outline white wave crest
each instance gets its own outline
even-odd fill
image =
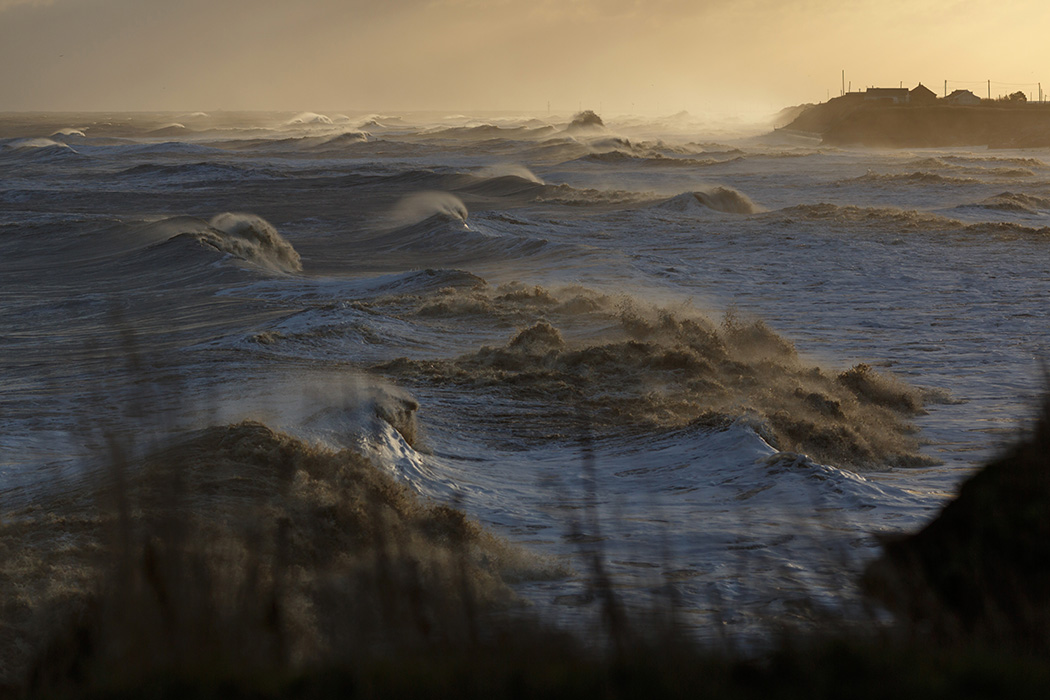
[[[14,140],[7,143],[8,148],[15,150],[24,150],[44,148],[67,148],[72,150],[69,145],[54,140],[50,138],[24,138]]]
[[[468,216],[468,210],[465,204],[457,197],[451,193],[440,191],[423,191],[406,196],[395,205],[390,215],[393,224],[398,227],[417,223],[435,215],[440,215],[465,222]]]
[[[524,179],[537,184],[546,184],[541,178],[536,175],[527,167],[517,164],[508,163],[491,165],[481,169],[478,173],[480,176],[488,178],[495,177],[512,176]]]
[[[324,115],[311,112],[302,112],[286,122],[286,126],[310,124],[333,125],[332,119]]]
[[[219,250],[270,269],[285,272],[300,272],[302,268],[300,256],[294,249],[277,231],[273,226],[259,216],[241,213],[224,213],[213,217],[209,223],[209,229],[196,234],[197,239]]]
[[[717,186],[709,189],[683,193],[662,202],[656,206],[666,210],[693,213],[700,213],[706,210],[712,210],[735,214],[754,214],[764,210],[744,194],[732,188],[721,186]]]

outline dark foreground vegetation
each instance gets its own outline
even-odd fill
[[[823,632],[783,636],[772,651],[754,655],[700,646],[680,633],[673,606],[644,618],[625,614],[597,558],[579,565],[589,570],[604,623],[590,635],[572,636],[544,625],[515,603],[507,582],[530,576],[557,577],[558,568],[498,541],[453,508],[425,503],[355,453],[319,451],[253,422],[204,431],[132,468],[115,445],[106,487],[6,516],[0,528],[0,669],[9,697],[246,698],[410,697],[459,698],[543,697],[892,698],[1046,697],[1050,674],[1050,396],[1032,432],[964,485],[958,498],[924,531],[886,545],[884,556],[865,573],[865,587],[897,613],[897,625],[871,623],[863,634],[831,623]]]

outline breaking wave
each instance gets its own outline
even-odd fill
[[[82,154],[69,145],[50,138],[25,138],[23,139],[0,140],[0,158],[13,160],[30,161],[50,161],[71,158],[81,158]]]
[[[490,258],[504,259],[525,257],[537,254],[547,249],[550,243],[547,239],[525,235],[514,235],[494,230],[481,224],[469,226],[458,209],[443,209],[418,222],[382,231],[367,241],[362,240],[361,245],[376,251],[419,254],[419,263],[426,264],[460,265]]]
[[[950,164],[945,160],[938,157],[931,156],[929,157],[918,158],[908,161],[904,167],[914,168],[920,171],[927,171],[933,169],[950,169],[959,167],[960,166]]]
[[[300,256],[272,225],[256,215],[239,213],[223,213],[214,217],[206,224],[195,230],[182,231],[174,237],[188,237],[221,252],[270,270],[288,273],[300,272],[302,268]],[[170,220],[185,229],[186,223],[200,220],[182,218]]]
[[[183,136],[186,132],[190,131],[186,126],[180,123],[170,123],[147,132],[147,136],[155,137],[158,136]]]
[[[684,193],[661,202],[654,206],[663,210],[692,213],[710,210],[735,214],[752,214],[765,211],[742,193],[732,188],[722,186],[718,186],[710,189]]]
[[[390,214],[390,219],[396,228],[418,223],[435,216],[462,222],[467,220],[469,212],[462,200],[449,192],[435,191],[424,191],[415,193],[402,198],[394,207]]]
[[[534,176],[532,178],[515,174],[506,174],[480,178],[456,188],[460,192],[493,197],[523,197],[527,199],[536,199],[552,189]]]
[[[594,112],[590,110],[585,110],[576,114],[566,128],[566,131],[573,132],[601,132],[605,131],[605,125],[602,119]]]
[[[487,346],[452,359],[426,360],[400,358],[376,368],[403,381],[423,382],[547,401],[555,404],[546,420],[555,423],[572,420],[572,413],[584,409],[596,427],[614,431],[676,428],[695,422],[717,426],[745,418],[777,449],[809,453],[817,459],[855,466],[928,464],[930,460],[920,455],[907,418],[923,411],[924,393],[862,364],[842,373],[828,372],[802,362],[791,344],[759,321],[742,321],[729,313],[719,326],[698,314],[648,306],[624,297],[611,297],[579,288],[559,290],[521,286],[449,290],[436,299],[420,300],[416,313],[421,316],[488,315],[517,319],[521,327],[502,346]],[[569,329],[582,323],[591,326],[605,324],[605,332],[574,340]]]
[[[536,184],[544,185],[544,181],[528,168],[522,165],[507,163],[505,164],[487,166],[478,171],[478,175],[482,177],[487,178],[510,176],[520,178]]]
[[[334,123],[332,119],[324,115],[311,112],[302,112],[288,120],[285,124],[289,126],[296,125],[333,125]]]
[[[964,205],[959,208],[970,209],[982,209],[986,210],[1036,215],[1050,211],[1050,198],[1022,193],[1004,192],[975,204]]]
[[[57,130],[50,135],[50,138],[55,139],[77,138],[79,139],[86,138],[86,134],[82,129],[71,128],[64,128]]]
[[[465,195],[506,198],[519,201],[574,206],[629,204],[645,200],[650,197],[635,192],[572,187],[566,184],[553,185],[547,184],[527,171],[522,173],[499,175],[477,177],[472,175],[454,177],[448,180],[449,188]]]

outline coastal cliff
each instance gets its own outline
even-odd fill
[[[994,148],[1033,148],[1050,147],[1050,106],[1023,103],[995,102],[977,105],[955,105],[938,102],[926,104],[897,104],[863,99],[862,93],[852,93],[820,104],[807,107],[783,128],[787,130],[821,135],[824,143],[831,145],[861,145],[881,147],[925,147],[986,146]]]

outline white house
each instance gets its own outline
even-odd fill
[[[957,89],[943,99],[949,104],[964,105],[977,105],[981,103],[981,99],[972,92],[964,89]]]

